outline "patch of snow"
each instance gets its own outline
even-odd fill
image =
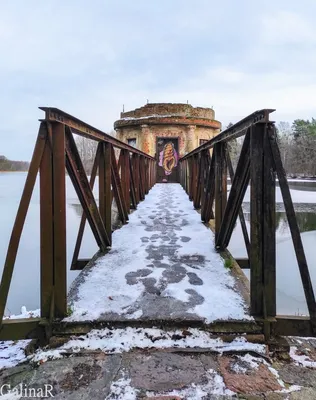
[[[20,400],[21,398],[21,393],[20,393],[17,391],[14,391],[1,395],[1,400]]]
[[[140,120],[144,120],[152,118],[159,118],[176,117],[184,117],[181,115],[176,114],[172,114],[166,115],[168,114],[163,115],[157,114],[152,114],[152,115],[140,117],[127,117],[121,118],[119,119],[125,121]]]
[[[189,284],[189,280],[187,276],[185,276],[181,281],[177,283],[169,284],[166,289],[161,292],[161,296],[164,297],[172,297],[176,299],[184,302],[188,302],[190,298],[190,294],[185,291],[188,289],[192,289],[191,285]]]
[[[5,316],[4,319],[15,319],[32,318],[36,318],[40,317],[40,309],[33,310],[27,311],[26,307],[22,305],[21,309],[21,313],[16,315],[13,314],[8,316]]]
[[[135,312],[131,314],[126,316],[129,319],[138,319],[142,317],[143,313],[144,312],[140,309],[141,310],[136,310]]]
[[[297,385],[293,385],[287,388],[285,387],[285,383],[280,377],[278,371],[274,368],[264,359],[259,357],[255,357],[248,353],[242,356],[237,356],[237,361],[231,368],[234,372],[242,374],[246,373],[250,369],[257,370],[260,364],[266,365],[270,372],[274,375],[282,389],[276,392],[281,393],[289,393],[295,391],[301,390],[301,387]],[[245,368],[237,363],[240,361],[244,364],[246,364]]]
[[[316,361],[311,360],[308,356],[302,354],[302,355],[297,354],[297,347],[295,346],[291,346],[290,349],[290,357],[294,360],[297,365],[303,365],[301,366],[315,369],[314,368],[316,369]]]
[[[106,400],[136,400],[137,398],[137,394],[139,391],[131,386],[131,379],[129,379],[125,377],[121,377],[120,379],[112,383],[109,394],[106,398]]]
[[[115,313],[130,318],[130,314],[135,312],[134,306],[136,302],[140,303],[146,289],[142,282],[143,277],[138,277],[131,283],[127,278],[140,269],[152,269],[151,273],[146,276],[156,279],[156,287],[162,287],[162,296],[169,296],[188,303],[190,296],[187,290],[192,288],[204,299],[202,303],[188,311],[200,316],[208,322],[231,319],[240,320],[246,320],[253,319],[249,315],[243,299],[235,288],[235,280],[229,270],[225,269],[222,258],[216,252],[214,248],[214,236],[211,230],[203,225],[198,214],[180,184],[156,184],[150,191],[144,202],[139,203],[136,211],[129,216],[129,223],[112,234],[113,247],[107,254],[97,260],[95,266],[88,271],[84,282],[78,287],[77,300],[72,304],[73,312],[65,321],[84,321],[95,320],[106,313]],[[148,253],[148,248],[154,249],[165,244],[161,229],[164,225],[170,229],[176,239],[175,247],[177,247],[176,256],[179,260],[164,256],[161,262],[171,266],[177,262],[189,272],[194,272],[203,281],[201,285],[194,285],[189,282],[187,276],[178,283],[168,283],[162,274],[165,269],[154,267]],[[173,200],[173,207],[165,210],[158,207],[164,202],[168,202],[169,198]],[[181,260],[181,256],[187,256],[191,259],[189,265]],[[192,239],[187,242],[183,243],[180,237],[186,237]],[[157,235],[157,239],[149,240],[153,235]],[[145,243],[140,238],[149,238]],[[203,257],[203,265],[198,261]],[[157,219],[159,221],[160,231],[157,225]]]
[[[183,389],[178,390],[174,390],[167,392],[162,392],[159,394],[147,391],[146,395],[149,397],[158,396],[156,395],[165,396],[178,396],[184,399],[189,400],[202,400],[209,397],[209,395],[226,396],[234,396],[236,393],[226,388],[225,384],[221,375],[219,375],[214,369],[209,369],[206,373],[205,379],[208,381],[204,384],[192,384],[188,387]]]
[[[10,368],[15,366],[22,362],[27,360],[25,353],[25,347],[29,344],[31,340],[21,340],[17,341],[0,341],[0,370],[6,368]]]
[[[182,330],[174,330],[166,331],[156,328],[133,328],[129,327],[124,329],[110,329],[92,330],[86,335],[80,336],[72,339],[57,349],[45,351],[41,349],[36,352],[31,361],[35,363],[46,361],[49,359],[59,358],[69,351],[78,352],[83,349],[94,350],[100,350],[110,354],[117,353],[126,352],[134,348],[146,349],[147,348],[206,348],[221,354],[230,351],[253,351],[261,354],[265,354],[266,346],[249,342],[243,337],[237,337],[230,343],[225,343],[219,338],[212,338],[208,332],[193,328],[189,328],[185,335]]]

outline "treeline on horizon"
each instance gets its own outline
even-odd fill
[[[23,161],[16,161],[10,160],[3,156],[0,156],[0,171],[27,171],[29,167],[29,162]]]
[[[284,168],[289,177],[316,177],[316,119],[312,118],[311,120],[295,119],[291,125],[289,122],[281,122],[276,125],[277,131],[277,139],[279,147]],[[234,167],[237,164],[242,144],[243,139],[241,138],[230,142],[229,148]],[[227,125],[231,126],[232,124]]]

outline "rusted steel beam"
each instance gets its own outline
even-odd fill
[[[216,247],[221,250],[226,248],[230,241],[237,219],[238,213],[240,214],[243,199],[249,183],[250,176],[249,172],[250,164],[250,132],[248,132],[245,137],[235,174],[230,170],[233,174],[233,178],[230,193],[227,202],[227,206],[224,212],[223,218],[218,236],[216,242]],[[229,154],[227,150],[226,157],[229,165],[231,165]],[[246,239],[249,243],[248,233],[246,228]]]
[[[77,134],[94,140],[107,142],[118,148],[127,150],[133,153],[137,154],[142,155],[148,158],[153,159],[151,156],[107,134],[96,128],[63,111],[57,108],[51,107],[38,107],[45,112],[45,120],[50,121],[54,121],[59,122],[71,128],[72,131]]]
[[[144,187],[145,195],[148,194],[149,190],[149,164],[148,159],[144,158]]]
[[[310,337],[315,336],[315,331],[313,330],[313,326],[309,317],[289,316],[284,316],[278,315],[276,318],[276,323],[273,324],[272,329],[272,334],[276,336],[289,336]]]
[[[236,258],[235,260],[241,269],[250,269],[250,265],[249,260],[248,258]]]
[[[250,241],[248,233],[244,215],[242,207],[242,205],[239,210],[239,217],[243,235],[246,249],[248,257],[249,259],[250,253]],[[231,182],[233,182],[235,174],[233,168],[229,152],[227,152],[227,163],[230,176]]]
[[[273,156],[273,161],[278,177],[286,213],[294,247],[304,291],[314,333],[316,334],[316,308],[315,297],[312,283],[304,250],[292,200],[289,187],[284,169],[283,167],[279,149],[276,140],[276,135],[275,128],[271,127],[268,131],[270,145]]]
[[[77,263],[84,232],[86,220],[86,216],[85,213],[82,213],[81,219],[74,251],[72,260],[71,265],[71,270],[77,270]],[[101,141],[98,145],[93,165],[90,178],[90,186],[92,191],[93,191],[96,175],[100,160],[100,156],[102,149],[103,145]],[[110,236],[109,239],[111,239]]]
[[[112,146],[111,147],[111,174],[112,184],[114,196],[118,210],[119,215],[122,222],[125,225],[128,220],[128,214],[126,210],[125,203],[123,196],[123,192],[117,166],[114,150]]]
[[[3,320],[2,323],[0,333],[0,340],[11,340],[34,339],[40,339],[45,340],[46,333],[45,331],[45,327],[48,323],[48,320],[41,318],[27,318],[23,319],[11,319]]]
[[[113,188],[112,172],[111,174],[112,164],[112,159],[114,150],[112,154],[112,145],[109,143],[102,143],[101,145],[99,163],[99,207],[100,215],[104,225],[105,229],[109,242],[109,246],[113,245],[112,244],[112,202],[113,204],[111,189],[111,185]],[[115,163],[117,161],[114,159]]]
[[[199,155],[195,155],[193,158],[193,184],[193,192],[192,196],[193,204],[195,209],[199,209],[200,207],[200,196],[199,189],[200,191],[199,178]]]
[[[139,158],[138,154],[132,154],[132,167],[134,183],[135,193],[136,204],[138,204],[140,202],[139,183]]]
[[[232,126],[223,131],[212,139],[198,147],[180,159],[180,161],[187,159],[200,152],[211,148],[217,143],[226,142],[236,138],[245,134],[248,128],[257,122],[262,121],[269,122],[269,114],[275,111],[274,109],[263,109],[255,112],[249,115]]]
[[[261,129],[252,128],[251,135],[251,144],[250,157],[251,161],[250,166],[251,191],[250,198],[250,217],[251,249],[250,253],[251,277],[250,281],[251,285],[251,314],[255,316],[263,318],[264,314],[263,289],[263,273],[264,268],[263,261],[264,248],[263,235],[263,229],[262,229],[264,221],[263,208],[264,193],[263,182],[263,159],[264,155],[263,151],[264,145],[264,135]]]
[[[2,320],[4,313],[8,295],[13,273],[16,257],[21,236],[31,198],[37,175],[40,165],[46,141],[47,130],[46,123],[41,123],[37,139],[28,172],[21,199],[9,243],[5,262],[2,274],[0,289],[0,324]]]
[[[250,212],[251,224],[251,230],[250,269],[251,277],[250,281],[251,285],[251,314],[260,317],[265,318],[275,317],[276,313],[276,264],[275,227],[275,174],[272,162],[272,155],[270,150],[268,141],[267,130],[271,123],[269,124],[263,122],[257,124],[252,127],[251,136],[250,168],[251,184],[251,208]]]
[[[275,171],[272,154],[269,141],[268,130],[272,128],[272,124],[259,123],[258,127],[263,132],[264,138],[263,180],[263,187],[264,191],[263,196],[263,237],[264,251],[263,258],[264,272],[263,279],[264,289],[263,293],[264,299],[265,317],[275,317],[276,313],[276,213],[275,190]]]
[[[121,181],[123,192],[123,196],[125,204],[125,207],[128,214],[130,213],[131,200],[130,197],[130,182],[129,161],[129,152],[125,150],[121,150],[120,159],[121,157]]]
[[[206,179],[208,168],[208,158],[209,154],[207,150],[201,153],[200,168],[200,172],[201,200],[201,210],[205,209],[204,208],[206,196]],[[180,164],[183,165],[183,163]]]
[[[194,180],[195,172],[194,163],[194,159],[193,157],[188,160],[188,164],[189,170],[188,168],[189,174],[189,200],[191,201],[193,200],[194,188]]]
[[[214,153],[211,159],[210,158],[209,153],[207,158],[209,166],[207,172],[206,180],[205,197],[205,201],[203,207],[201,211],[201,217],[202,221],[207,222],[212,218],[214,218],[213,211],[213,206],[215,195],[215,160]]]
[[[46,143],[40,167],[40,301],[41,317],[49,318],[52,298],[54,289],[54,227],[53,218],[54,214],[53,205],[53,171],[52,148],[52,137],[51,139],[52,129],[50,123],[47,123],[50,125],[47,134]]]
[[[227,150],[226,143],[217,143],[214,148],[215,166],[215,216],[215,240],[217,240],[222,222],[227,202],[227,175],[226,152]]]
[[[52,147],[53,169],[53,192],[54,232],[53,236],[54,262],[54,316],[58,318],[66,317],[67,313],[67,285],[66,262],[66,193],[65,170],[65,128],[63,124],[57,123],[52,123]]]
[[[84,269],[84,268],[90,261],[90,259],[77,259],[75,263],[72,266],[72,270],[80,270]]]
[[[110,241],[106,231],[99,212],[90,186],[85,172],[74,140],[70,130],[66,128],[66,153],[67,157],[66,161],[67,170],[72,181],[80,201],[98,245],[102,251],[105,251],[107,246],[110,246]]]
[[[133,161],[129,156],[129,163],[130,181],[130,190],[131,204],[131,208],[136,210],[137,206],[136,193],[134,176],[133,167]]]
[[[141,156],[139,156],[139,196],[141,201],[143,201],[145,198],[144,181],[145,180],[144,175],[144,158]]]
[[[189,169],[188,171],[189,166],[187,165],[189,165],[189,161],[188,160],[184,160],[185,166],[185,190],[188,195],[189,193]]]

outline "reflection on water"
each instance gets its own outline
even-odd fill
[[[306,181],[298,180],[290,180],[289,183],[290,188],[294,190],[303,191],[316,191],[316,181],[314,180],[309,180],[311,181],[305,180]],[[278,181],[277,184],[278,186]]]
[[[312,231],[316,230],[316,214],[309,212],[296,212],[296,218],[299,228],[300,232],[305,232]],[[280,212],[276,213],[276,227],[277,231],[282,232],[288,232],[289,230],[288,220],[287,220],[285,212]]]
[[[297,211],[296,209],[296,218],[299,228],[300,232],[306,232],[316,230],[316,213]],[[285,212],[276,212],[276,231],[280,234],[290,234],[288,221]],[[246,212],[245,214],[245,220],[250,224],[250,214]]]
[[[71,203],[73,204],[69,204],[74,210],[76,214],[80,219],[83,213],[83,210],[81,204],[75,203]]]
[[[306,303],[300,276],[286,214],[283,212],[276,212],[276,255],[277,283],[277,312],[281,315],[308,315]],[[296,212],[296,215],[299,227],[312,281],[316,290],[316,267],[315,254],[316,232],[316,213],[310,212]],[[246,249],[244,243],[240,225],[238,221],[235,227],[229,248],[234,257],[238,258],[247,257]],[[245,217],[248,233],[250,233],[250,214],[245,212]],[[250,277],[250,270],[244,270],[249,279]]]

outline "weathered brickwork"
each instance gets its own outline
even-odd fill
[[[156,148],[157,138],[163,137],[178,138],[179,142],[179,153],[181,157],[200,145],[200,140],[210,139],[219,133],[221,128],[221,122],[214,120],[215,114],[214,110],[209,108],[193,107],[188,104],[156,103],[158,104],[148,104],[140,108],[130,111],[121,113],[121,119],[115,122],[114,127],[117,133],[117,138],[128,143],[128,139],[136,139],[136,147],[153,156],[156,156]]]

